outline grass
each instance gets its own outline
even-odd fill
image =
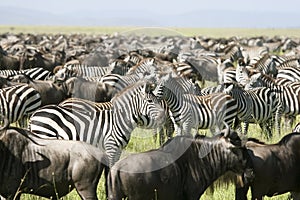
[[[276,36],[281,36],[298,37],[300,34],[300,29],[288,29],[256,28],[187,28],[171,27],[167,28],[163,27],[88,27],[82,26],[78,27],[74,26],[32,26],[0,25],[0,33],[18,33],[47,34],[51,33],[54,34],[68,34],[72,33],[85,34],[100,34],[129,33],[136,33],[160,35],[173,35],[196,36],[203,36],[215,38],[228,38],[233,36],[244,37],[248,37],[267,36],[271,37]]]

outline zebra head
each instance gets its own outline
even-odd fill
[[[153,90],[155,89],[155,84],[149,82],[144,84],[141,93],[135,97],[141,100],[141,103],[139,109],[139,121],[138,125],[141,127],[146,128],[154,128],[161,127],[162,125],[165,121],[165,111],[161,105],[161,101],[153,94]]]
[[[261,73],[257,73],[257,74],[252,75],[249,81],[245,86],[246,91],[247,90],[252,89],[256,87],[264,87],[265,85],[262,79],[262,75]]]
[[[140,81],[128,87],[112,99],[113,106],[115,111],[118,116],[116,120],[121,120],[129,125],[133,128],[137,126],[144,128],[156,128],[161,126],[165,119],[165,112],[156,96],[152,93],[153,85],[144,81]]]

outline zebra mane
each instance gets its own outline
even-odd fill
[[[255,73],[251,78],[252,80],[252,77],[256,80],[259,78],[264,82],[270,82],[275,83],[275,79],[269,75],[268,74],[258,73],[256,75]]]
[[[149,85],[149,82],[142,80],[140,81],[139,81],[135,83],[128,86],[114,96],[111,100],[111,101],[113,104],[119,100],[117,99],[119,99],[123,96],[128,94],[128,92],[131,92],[136,91],[136,94],[139,90],[141,91],[143,87],[145,87],[148,83]]]

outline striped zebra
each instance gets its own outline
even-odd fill
[[[223,61],[223,63],[220,58],[217,67],[218,78],[218,82],[219,84],[228,83],[237,82],[236,79],[236,69],[232,61],[228,59]]]
[[[299,82],[300,80],[300,68],[298,67],[287,67],[279,69],[278,68],[278,73],[276,77],[276,78],[280,78],[288,80],[292,82]]]
[[[244,58],[243,55],[242,51],[242,47],[240,45],[233,43],[234,44],[230,44],[226,46],[225,47],[223,50],[224,55],[220,56],[222,57],[222,60],[229,60],[233,63],[239,59],[240,58]]]
[[[277,91],[277,97],[281,102],[282,105],[281,110],[281,115],[285,115],[287,117],[291,117],[295,119],[296,115],[300,114],[300,85],[288,86],[290,85],[277,85],[275,79],[267,75],[259,73],[252,75],[249,82],[244,88],[249,89],[257,87],[267,87],[273,89]]]
[[[60,103],[59,106],[66,108],[67,108],[80,111],[80,112],[84,112],[90,110],[91,107],[95,107],[93,108],[99,111],[112,109],[111,108],[113,103],[109,102],[95,102],[84,99],[78,98],[68,98]]]
[[[39,93],[33,88],[29,86],[25,85],[14,85],[16,86],[5,87],[7,88],[0,89],[0,111],[3,116],[4,117],[8,120],[8,124],[15,122],[19,120],[20,120],[20,122],[21,126],[25,126],[25,118],[36,110],[41,106],[41,98]]]
[[[230,95],[236,100],[238,107],[238,114],[237,112],[238,122],[234,125],[240,128],[240,122],[244,122],[244,126],[242,132],[246,135],[248,131],[248,127],[249,123],[258,123],[263,130],[267,132],[267,136],[270,137],[272,134],[271,129],[275,121],[275,123],[278,133],[280,133],[280,123],[279,123],[281,103],[277,97],[276,91],[265,87],[257,88],[250,90],[245,90],[238,84],[233,83],[231,84],[226,84],[226,88],[224,90],[225,93]]]
[[[169,74],[162,78],[158,83],[154,92],[155,95],[165,100],[170,110],[170,115],[175,127],[175,131],[176,135],[190,135],[192,128],[197,129],[206,129],[210,128],[213,133],[213,129],[222,130],[224,127],[224,123],[232,126],[235,117],[237,113],[237,105],[234,99],[229,95],[223,93],[219,93],[203,96],[194,95],[185,93],[183,89],[173,77]]]
[[[140,73],[145,74],[145,72],[152,73],[154,72],[153,69],[155,70],[157,69],[156,65],[157,67],[157,59],[155,58],[146,58],[142,60],[139,63],[132,67],[131,68],[131,69],[126,73],[130,75],[131,74],[138,74]]]
[[[112,68],[111,66],[104,67],[96,66],[91,66],[85,65],[76,64],[72,65],[69,65],[65,66],[56,72],[54,76],[54,81],[64,81],[69,78],[72,77],[83,77],[83,78],[87,77],[91,78],[96,77],[94,78],[99,78],[104,75],[110,73]]]
[[[157,99],[152,93],[148,84],[143,81],[139,81],[139,82],[126,88],[111,100],[112,104],[111,109],[103,110],[97,110],[94,106],[84,105],[90,109],[85,108],[83,112],[82,111],[60,106],[47,106],[35,112],[30,119],[30,130],[41,137],[50,138],[59,138],[71,140],[79,140],[84,141],[105,150],[108,156],[110,165],[111,167],[119,158],[121,153],[121,149],[127,145],[130,139],[131,132],[138,126],[144,128],[155,128],[160,126],[164,121],[164,114],[165,112],[161,107]]]
[[[15,76],[15,75],[24,74],[30,77],[31,79],[36,80],[44,80],[48,79],[53,76],[53,73],[45,69],[38,67],[29,69],[21,70],[0,70],[0,75],[4,76],[9,78]]]
[[[108,74],[101,77],[99,81],[105,84],[107,84],[113,87],[118,91],[122,91],[125,88],[143,79],[144,78],[144,74],[138,73],[140,74],[135,74],[136,73],[132,74],[123,75],[115,74]]]

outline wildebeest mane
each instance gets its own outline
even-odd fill
[[[280,145],[286,145],[290,140],[291,142],[291,138],[296,136],[300,136],[300,133],[298,132],[294,132],[289,134],[288,134],[283,137],[278,143]]]
[[[35,135],[28,131],[27,131],[24,129],[19,128],[15,127],[10,127],[9,129],[15,130],[16,131],[23,136],[28,139],[35,144],[39,145],[43,145],[41,144],[40,144],[34,139],[43,139],[39,137],[40,136]],[[6,129],[5,131],[7,131]]]

